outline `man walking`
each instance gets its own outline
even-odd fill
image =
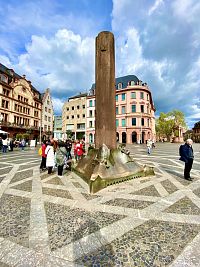
[[[192,145],[193,142],[192,139],[187,139],[185,144],[180,146],[179,151],[180,156],[180,160],[185,162],[184,177],[187,180],[192,181],[192,178],[190,176],[190,172],[192,168],[194,156]]]

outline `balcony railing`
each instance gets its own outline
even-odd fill
[[[34,130],[39,130],[39,127],[35,126],[29,126],[21,124],[14,123],[3,121],[1,123],[0,121],[0,126],[11,127],[22,128]]]

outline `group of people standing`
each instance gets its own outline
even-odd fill
[[[53,139],[52,140],[44,141],[41,147],[41,154],[42,158],[40,168],[43,171],[47,169],[49,174],[53,173],[52,172],[54,167],[56,166],[58,171],[58,176],[62,176],[63,172],[64,166],[66,166],[66,169],[71,170],[71,166],[72,156],[71,152],[72,150],[72,142],[71,140],[67,140],[66,142],[62,141],[58,141]],[[84,142],[79,140],[77,140],[74,144],[74,156],[76,161],[78,161],[83,155],[85,151],[84,148]]]
[[[13,151],[13,149],[16,145],[15,141],[11,138],[4,138],[0,137],[0,152],[2,149],[2,153],[7,153],[7,151]],[[25,142],[24,138],[21,142],[23,143],[23,147],[25,147],[25,143],[24,145],[23,141]]]

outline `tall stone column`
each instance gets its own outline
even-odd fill
[[[105,31],[98,34],[96,38],[96,59],[95,82],[96,86],[95,90],[96,100],[95,130],[95,145],[97,149],[101,147],[104,143],[109,149],[116,149],[116,114],[115,91],[115,63],[114,40],[114,35],[110,32]]]

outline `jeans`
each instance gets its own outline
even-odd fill
[[[185,163],[184,176],[185,179],[190,178],[190,173],[193,163],[193,158],[189,158],[187,163]]]
[[[7,145],[3,145],[2,152],[5,153],[7,152]]]
[[[46,157],[42,157],[41,166],[40,164],[40,169],[46,169]]]
[[[65,165],[58,165],[58,175],[61,176],[62,176],[63,170],[63,166]]]

